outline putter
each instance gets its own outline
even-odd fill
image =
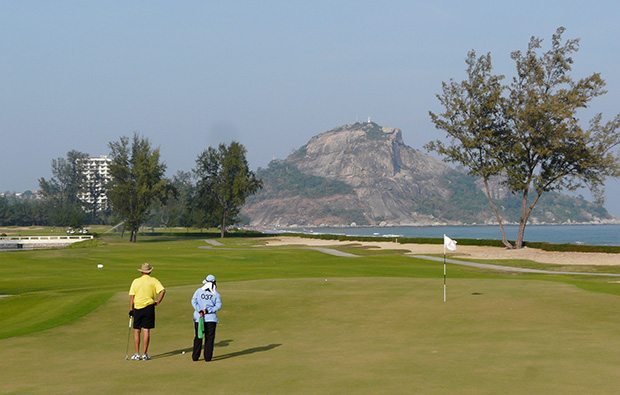
[[[131,332],[132,322],[133,317],[130,316],[129,321],[129,325],[127,341],[126,351],[126,355],[125,359],[128,360],[129,360],[128,353],[130,336]]]

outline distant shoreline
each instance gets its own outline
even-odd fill
[[[283,234],[290,233],[298,233],[314,235],[328,234],[358,237],[423,238],[440,238],[445,234],[453,238],[474,239],[501,240],[502,236],[498,225],[452,225],[414,226],[354,227],[350,226],[344,227],[325,226],[321,227],[281,227],[261,228],[257,230],[267,233]],[[555,224],[551,225],[545,224],[528,225],[526,228],[524,242],[544,242],[552,244],[567,244],[605,246],[620,246],[620,224],[593,224]],[[515,242],[518,231],[518,225],[505,225],[504,227],[508,240]]]
[[[474,223],[470,224],[460,223],[444,223],[422,224],[393,224],[390,223],[382,225],[327,225],[323,224],[314,226],[312,225],[302,225],[294,224],[275,227],[250,226],[250,228],[258,230],[263,229],[270,229],[293,230],[308,228],[316,229],[345,228],[358,228],[362,229],[373,228],[386,228],[409,227],[443,227],[447,226],[460,227],[469,227],[473,226],[486,227],[499,227],[498,223]],[[553,223],[537,223],[527,224],[526,228],[540,226],[597,226],[620,225],[620,218],[589,222],[575,222]],[[508,222],[501,224],[504,226],[519,226],[519,222]]]

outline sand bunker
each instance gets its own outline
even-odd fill
[[[465,246],[457,246],[457,251],[448,255],[453,258],[479,259],[483,260],[496,259],[522,259],[551,264],[574,265],[600,265],[605,266],[620,265],[620,254],[600,253],[560,252],[553,252],[530,248],[515,249],[511,250],[499,247]],[[292,245],[301,245],[317,247],[331,247],[355,244],[374,248],[404,250],[411,254],[443,254],[443,246],[427,244],[400,244],[392,242],[366,242],[326,240],[284,236],[267,240],[267,246]]]

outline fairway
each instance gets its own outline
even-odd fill
[[[300,247],[261,247],[262,239],[226,239],[221,246],[211,246],[203,240],[152,239],[133,245],[111,237],[104,245],[83,249],[5,253],[0,269],[0,293],[14,295],[0,299],[0,393],[190,393],[206,385],[213,394],[343,394],[401,394],[418,393],[449,394],[616,393],[617,368],[620,364],[620,321],[617,310],[619,284],[583,276],[509,274],[448,264],[448,302],[443,302],[442,264],[404,256],[397,250],[372,251],[352,245],[339,248],[358,257],[338,256]],[[142,259],[153,263],[155,276],[167,287],[166,297],[159,308],[150,351],[152,361],[125,361],[128,330],[128,288]],[[190,297],[208,272],[216,275],[223,300],[213,362],[191,362],[192,328]]]
[[[0,392],[55,393],[172,393],[191,392],[206,381],[210,393],[514,393],[614,393],[620,346],[615,296],[583,291],[573,286],[542,281],[466,279],[451,280],[448,304],[442,302],[441,282],[437,280],[390,278],[317,278],[311,279],[222,282],[219,287],[224,303],[218,328],[214,362],[191,362],[192,328],[190,298],[195,286],[170,288],[159,311],[151,349],[152,362],[124,361],[127,330],[127,296],[121,292],[90,314],[70,324],[34,334],[0,340],[0,370],[4,373]],[[141,391],[135,383],[139,376],[150,383]]]

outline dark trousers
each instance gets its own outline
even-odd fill
[[[211,361],[213,355],[214,343],[216,328],[217,323],[213,322],[205,322],[204,327],[205,331],[204,336],[205,343],[204,348],[204,355],[205,361]],[[203,339],[198,338],[198,323],[194,321],[195,336],[194,338],[192,360],[195,361],[199,360],[201,352],[202,347]]]

